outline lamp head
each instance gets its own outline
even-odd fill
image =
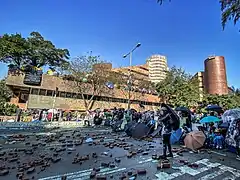
[[[137,48],[141,46],[141,43],[138,43],[136,46]]]

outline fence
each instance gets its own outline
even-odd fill
[[[67,121],[63,122],[0,122],[0,129],[44,129],[61,128],[72,128],[81,127],[83,126],[83,122],[70,121]]]

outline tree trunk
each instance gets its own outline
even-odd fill
[[[88,109],[91,110],[93,106],[95,101],[91,100],[92,101],[88,100],[90,101],[88,104]]]

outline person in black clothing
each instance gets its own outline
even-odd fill
[[[236,142],[236,148],[237,158],[240,158],[240,121],[239,119],[236,125],[236,128],[234,132],[234,138]]]
[[[169,157],[173,157],[172,149],[171,145],[170,140],[172,129],[170,122],[171,118],[170,116],[170,112],[168,112],[168,110],[164,107],[163,107],[160,112],[161,118],[159,120],[163,127],[162,130],[163,146],[163,156],[164,160],[167,156]],[[168,156],[167,154],[167,149],[169,152]]]
[[[22,109],[18,108],[16,112],[16,121],[19,122],[21,121]]]

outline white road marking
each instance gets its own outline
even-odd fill
[[[91,173],[91,171],[89,172],[87,172],[73,175],[69,176],[67,176],[67,179],[72,179],[81,178],[88,177],[88,179]],[[109,168],[103,168],[105,169],[101,169],[100,172],[101,173],[102,173],[106,172],[111,171],[111,169]],[[113,168],[112,170],[115,170],[118,168]]]
[[[200,160],[194,163],[198,164],[202,164],[208,167],[214,168],[219,166],[222,164],[218,163],[213,163],[209,162],[209,159],[204,159]]]
[[[115,168],[109,169],[111,168],[107,168],[103,170],[98,173],[100,175],[104,175],[111,174],[119,172],[126,170],[126,168],[119,168],[121,169],[117,168]],[[88,180],[91,173],[92,172],[88,172],[86,175],[86,172],[83,176],[83,174],[76,175],[78,176],[71,177],[67,177],[68,180],[75,180],[79,179],[84,180]]]
[[[223,170],[230,172],[236,177],[240,177],[240,170],[234,169],[234,168],[223,165],[219,167],[222,171]]]
[[[75,172],[69,173],[68,173],[61,175],[52,176],[39,179],[40,180],[51,180],[61,178],[63,176],[69,176],[83,173],[88,172],[90,172],[94,169],[89,169],[85,170]]]
[[[218,170],[213,173],[208,174],[198,179],[201,180],[207,180],[215,178],[221,175],[226,172],[229,172],[233,174],[229,177],[223,179],[226,180],[233,180],[239,177],[240,177],[240,170],[235,169],[231,167],[226,166],[219,163],[213,163],[208,160],[210,159],[202,159],[194,163],[199,165],[201,164],[205,166],[197,169],[191,168],[187,166],[173,167],[172,168],[177,170],[179,171],[171,174],[169,174],[165,172],[161,172],[154,175],[157,177],[157,180],[171,180],[176,178],[185,174],[187,174],[191,176],[194,176],[207,171],[213,168],[219,168],[219,170]],[[72,180],[85,180],[89,179],[89,175],[91,174],[92,169],[86,169],[88,170],[79,171],[71,173],[43,178],[39,179],[40,180],[61,180],[62,175],[63,176],[67,176],[67,179]],[[126,170],[126,168],[102,168],[98,174],[102,175],[111,174],[119,172]],[[147,159],[141,158],[145,160],[143,160],[138,162],[138,164],[142,164],[150,162],[158,162],[158,160],[152,160],[152,158]]]
[[[98,174],[100,175],[112,174],[115,173],[120,172],[126,170],[126,168],[120,168],[122,169],[112,170],[114,171],[110,171],[103,173]],[[89,176],[82,178],[78,178],[76,179],[77,178],[71,180],[89,180]],[[68,180],[70,179],[68,178],[67,178]]]
[[[230,175],[226,177],[221,180],[235,180],[237,178],[233,175]]]
[[[164,172],[159,172],[161,173],[156,174],[157,180],[170,180],[178,177],[179,176],[183,175],[183,173],[181,172],[169,174]]]
[[[71,180],[75,180],[80,179],[80,180],[89,179],[89,175],[92,173],[90,172],[94,169],[89,169],[87,170],[79,171],[71,173],[69,173],[61,175],[54,176],[38,179],[41,180],[61,180],[62,176],[67,176],[67,179]],[[111,174],[122,171],[126,170],[126,168],[103,168],[103,170],[102,168],[98,174],[102,175]]]
[[[227,171],[221,170],[217,170],[219,171],[213,171],[215,172],[206,175],[198,179],[199,180],[208,180],[213,179],[225,173]]]
[[[152,161],[153,159],[151,157],[150,159],[142,160],[144,161],[140,161],[137,163],[141,164]]]
[[[210,152],[223,156],[228,156],[225,154],[214,151],[210,151]]]
[[[215,167],[217,167],[221,165],[220,163],[212,163],[207,159],[201,159],[203,160],[196,161],[195,164],[202,164],[206,166],[198,169],[194,169],[189,167],[185,165],[185,166],[176,167],[172,167],[172,169],[180,170],[180,172],[176,172],[171,174],[168,174],[164,172],[161,172],[157,174],[154,175],[159,178],[156,180],[170,180],[175,178],[179,176],[181,176],[185,174],[190,174],[188,175],[194,176],[206,171],[207,171]]]

